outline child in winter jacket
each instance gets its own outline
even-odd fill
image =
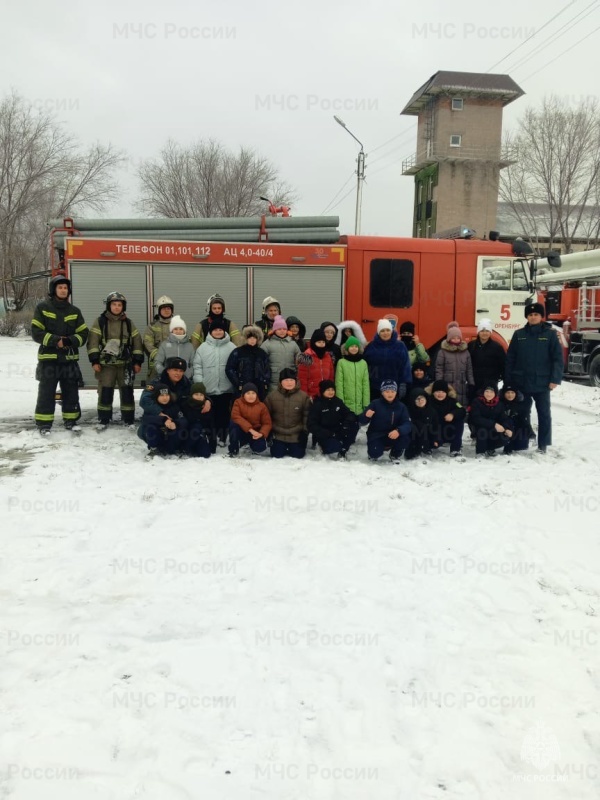
[[[504,412],[511,421],[513,428],[513,434],[509,441],[504,448],[504,454],[510,454],[517,451],[529,449],[530,417],[530,409],[527,401],[521,392],[513,385],[505,384],[500,393],[500,398],[504,408]]]
[[[265,451],[272,427],[271,417],[265,404],[259,400],[257,385],[249,382],[242,387],[241,397],[235,400],[231,414],[229,445],[229,457],[237,457],[241,446],[248,445],[253,453],[261,453]]]
[[[234,388],[226,373],[226,368],[229,356],[235,348],[228,335],[224,330],[220,321],[213,321],[210,325],[208,334],[205,341],[198,347],[193,361],[194,381],[204,383],[212,403],[218,439],[220,446],[225,445],[229,427],[230,411]]]
[[[457,457],[461,455],[462,441],[466,410],[456,399],[456,391],[450,388],[447,381],[437,379],[426,391],[431,394],[430,404],[437,417],[434,439],[434,450],[443,445],[450,443],[450,457]]]
[[[216,451],[216,435],[213,411],[206,409],[211,407],[207,401],[205,384],[200,382],[192,384],[190,394],[182,400],[181,405],[182,412],[188,424],[187,451],[191,456],[207,458]]]
[[[292,315],[286,318],[286,322],[290,336],[297,344],[302,353],[309,344],[305,341],[306,327],[302,321],[297,317]]]
[[[287,455],[300,459],[304,457],[306,451],[307,435],[307,421],[311,402],[309,396],[299,388],[296,370],[292,368],[286,368],[279,374],[279,386],[277,390],[269,393],[265,402],[271,417],[273,428],[273,438],[270,450],[272,458],[281,458]]]
[[[147,385],[140,399],[140,406],[144,412],[137,433],[138,437],[146,442],[150,451],[166,454],[171,454],[184,449],[186,440],[187,426],[175,397],[165,383],[158,382]]]
[[[263,334],[259,327],[254,325],[246,325],[242,330],[241,338],[242,344],[230,353],[226,367],[226,374],[235,389],[234,396],[240,398],[243,385],[250,382],[256,385],[260,401],[264,400],[268,391],[270,380],[270,368],[268,355],[260,346],[263,341]]]
[[[357,416],[363,413],[370,401],[370,387],[368,366],[363,356],[363,349],[357,337],[349,336],[341,347],[342,357],[337,366],[335,376],[336,393],[342,402]]]
[[[508,445],[512,439],[513,431],[513,423],[504,411],[504,405],[500,400],[494,383],[484,388],[481,392],[473,401],[470,409],[469,420],[476,438],[476,455],[485,454],[488,458],[496,455],[496,449]]]
[[[408,460],[421,455],[431,455],[433,447],[439,446],[435,438],[438,425],[437,413],[432,409],[429,395],[421,387],[411,390],[408,400],[407,405],[411,421],[411,440],[405,455]]]
[[[313,402],[308,415],[308,431],[313,435],[325,455],[332,455],[344,459],[350,447],[355,441],[359,426],[356,416],[336,395],[335,383],[330,380],[323,380],[319,386],[320,395]]]
[[[318,397],[319,392],[319,383],[324,380],[333,381],[335,373],[334,364],[331,354],[328,352],[324,333],[322,329],[317,329],[312,334],[310,344],[303,353],[298,354],[296,358],[300,388],[312,398]]]
[[[284,369],[295,369],[295,363],[297,355],[301,352],[298,345],[289,334],[285,319],[278,314],[273,321],[271,333],[266,341],[260,346],[268,354],[271,377],[269,387],[269,391],[274,391],[278,389],[279,385],[279,374]]]
[[[381,397],[371,403],[359,419],[360,424],[369,424],[367,431],[367,449],[369,460],[375,461],[381,457],[385,450],[390,450],[389,459],[395,464],[399,463],[404,452],[410,442],[411,424],[408,412],[405,406],[398,397],[398,385],[393,381],[386,381],[381,384]]]
[[[415,361],[412,367],[412,389],[421,389],[423,390],[432,383],[432,380],[427,365],[420,361]]]
[[[417,361],[429,364],[430,362],[429,355],[415,332],[415,324],[410,321],[406,321],[401,324],[399,331],[401,341],[404,343],[407,349],[411,366]]]
[[[160,344],[157,353],[154,363],[154,368],[157,375],[161,375],[164,369],[167,359],[174,356],[184,359],[188,365],[185,376],[191,380],[193,373],[193,368],[192,364],[195,353],[195,349],[187,337],[187,327],[185,322],[181,317],[176,315],[171,318],[170,325],[170,333],[167,339]]]
[[[456,391],[458,402],[466,408],[468,401],[469,387],[474,384],[472,365],[467,343],[463,339],[462,334],[457,322],[453,321],[448,324],[446,340],[442,342],[435,364],[435,379],[445,381],[452,385]]]
[[[338,330],[335,341],[341,347],[346,344],[349,337],[354,337],[358,340],[362,348],[366,347],[368,341],[360,324],[353,320],[342,320],[338,326]]]

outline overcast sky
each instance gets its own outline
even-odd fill
[[[155,155],[169,137],[183,143],[212,137],[231,147],[250,145],[269,158],[299,195],[293,214],[322,214],[342,187],[331,213],[340,215],[342,233],[354,232],[356,142],[332,120],[335,112],[364,144],[367,154],[362,233],[411,235],[413,178],[401,175],[401,162],[415,150],[416,118],[399,116],[414,91],[438,70],[509,73],[527,94],[505,109],[504,127],[513,127],[528,105],[538,105],[546,94],[555,93],[574,106],[584,97],[597,97],[600,2],[588,0],[486,3],[464,0],[407,4],[392,0],[365,0],[281,2],[157,0],[60,4],[22,0],[3,6],[0,30],[0,79],[4,96],[12,87],[36,105],[54,111],[83,142],[109,141],[129,154],[129,167],[123,174],[124,197],[106,215],[136,216],[131,206],[136,194],[134,170],[140,159]]]

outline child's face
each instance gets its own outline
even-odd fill
[[[253,334],[249,334],[247,337],[247,344],[251,345],[252,346],[256,345],[258,341],[257,337]]]
[[[334,327],[332,326],[328,326],[322,330],[327,340],[329,341],[333,340],[334,337],[336,332]]]
[[[246,402],[251,404],[257,401],[257,394],[255,391],[251,390],[245,393],[243,397]]]
[[[359,348],[357,345],[353,345],[348,348],[348,353],[352,355],[357,355],[359,352]]]
[[[516,397],[516,393],[512,390],[507,390],[504,395],[505,399],[510,402],[514,401]]]
[[[192,394],[192,398],[196,401],[199,402],[203,402],[205,399],[205,395],[200,392],[196,392]]]
[[[489,389],[485,389],[483,397],[489,402],[495,397],[495,392],[490,388]]]
[[[423,370],[419,368],[420,369],[415,369],[413,372],[414,377],[419,380],[423,379],[424,377],[424,372]]]
[[[449,342],[450,344],[455,345],[459,345],[461,342],[461,338],[459,337],[455,337],[449,340]]]
[[[490,339],[491,335],[491,331],[484,329],[478,333],[478,335],[480,340],[485,343],[486,342]]]
[[[281,385],[284,390],[289,391],[293,390],[296,386],[296,380],[293,378],[287,378],[281,381]]]
[[[161,405],[167,405],[170,401],[170,395],[168,394],[159,394],[157,398],[157,402]]]
[[[447,393],[444,391],[440,390],[433,392],[435,399],[439,401],[443,401],[446,397]]]
[[[295,324],[291,324],[293,325],[290,325],[289,330],[293,336],[294,336],[298,335],[300,330],[299,325]]]
[[[388,390],[384,390],[382,393],[383,398],[388,402],[392,402],[395,398],[397,394],[396,390],[389,389]]]
[[[287,329],[281,328],[283,329],[279,329],[275,330],[274,335],[278,337],[279,338],[285,338],[288,334],[288,333]]]
[[[318,348],[322,349],[326,347],[326,343],[324,340],[320,339],[316,341],[315,340],[314,346]]]
[[[426,398],[422,395],[419,395],[415,400],[415,404],[416,406],[421,408],[425,406],[427,402]]]
[[[177,328],[173,328],[172,333],[173,333],[177,335],[183,335],[187,332],[181,327],[175,327]]]
[[[218,328],[211,331],[211,336],[215,339],[220,339],[224,337],[225,333],[224,329]]]
[[[347,328],[343,331],[347,338],[348,337],[354,335],[354,333],[352,329],[351,328]]]
[[[328,399],[334,398],[335,394],[335,390],[333,387],[329,387],[331,388],[327,388],[323,393],[323,396]]]

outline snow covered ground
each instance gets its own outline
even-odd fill
[[[149,460],[136,433],[117,427],[101,435],[88,425],[77,439],[56,426],[48,441],[33,430],[35,345],[26,339],[0,339],[0,457],[2,528],[2,714],[0,796],[17,800],[134,800],[220,799],[331,800],[590,800],[600,795],[600,633],[599,626],[600,390],[566,383],[553,394],[555,446],[546,458],[531,453],[476,462],[471,444],[461,465],[438,453],[431,463],[367,464],[363,438],[350,462],[337,464],[311,452],[303,462],[262,457]],[[85,421],[94,420],[95,394],[81,393]]]

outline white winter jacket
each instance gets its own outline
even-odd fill
[[[193,382],[204,382],[208,396],[234,392],[234,387],[226,376],[225,370],[228,358],[231,353],[237,348],[231,341],[228,333],[221,339],[215,339],[210,333],[196,351],[193,363]]]

